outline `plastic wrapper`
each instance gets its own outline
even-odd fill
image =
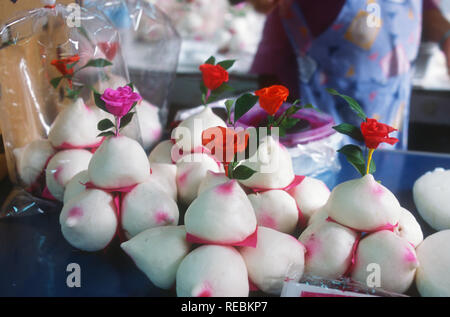
[[[149,2],[142,0],[84,0],[84,6],[91,11],[104,13],[119,31],[121,39],[121,48],[127,62],[130,78],[144,100],[159,108],[158,114],[161,127],[165,127],[168,115],[168,108],[167,99],[170,87],[173,82],[178,62],[181,40],[167,15],[156,6]],[[157,122],[151,123],[156,127],[149,132],[154,135],[149,137],[145,127],[141,127],[145,150],[149,149],[158,142],[162,134],[157,133]],[[142,118],[142,120],[152,121],[152,118]]]
[[[337,151],[340,147],[342,142],[342,137],[332,129],[334,122],[331,116],[311,109],[302,109],[293,116],[302,120],[294,131],[284,137],[280,137],[280,141],[288,150],[292,157],[294,169],[297,175],[302,175],[321,178],[324,174],[331,175],[337,172],[341,169]],[[240,127],[247,128],[251,126],[256,126],[260,124],[265,124],[264,120],[267,118],[267,113],[256,104],[251,110],[242,116],[236,124],[236,127]],[[224,104],[224,99],[210,104],[209,105],[215,113],[226,120],[226,110]],[[181,121],[201,110],[202,106],[180,111],[176,114],[175,121]],[[290,105],[284,104],[279,111],[281,112]]]
[[[237,59],[232,72],[248,73],[260,40],[266,16],[256,12],[251,4],[243,2],[233,6],[225,0],[214,0],[212,6],[210,0],[146,0],[153,2],[171,17],[177,30],[183,39],[178,72],[198,72],[198,65],[214,54],[218,60]]]
[[[353,281],[349,278],[343,278],[336,280],[325,279],[315,276],[306,275],[301,278],[299,282],[288,280],[284,283],[281,295],[281,297],[406,297],[406,295],[386,291],[379,288],[372,288],[358,282]]]
[[[227,0],[213,0],[214,4],[212,5],[210,0],[146,0],[149,2],[153,2],[165,12],[170,14],[177,30],[183,38],[187,39],[202,40],[208,40],[213,38],[221,28],[223,28],[225,21],[225,13],[227,12],[229,4]]]
[[[2,44],[0,50],[0,82],[1,86],[0,117],[9,175],[11,180],[20,190],[15,191],[2,207],[2,215],[16,215],[30,210],[31,206],[41,203],[41,198],[49,201],[62,200],[65,184],[77,173],[86,169],[93,151],[101,144],[102,138],[98,137],[97,122],[110,115],[94,105],[92,87],[99,91],[124,85],[129,82],[129,76],[120,48],[111,51],[110,47],[118,46],[119,34],[105,17],[77,6],[56,5],[20,13],[14,18],[7,22],[0,32]],[[127,128],[127,135],[142,143],[137,118],[134,118]],[[52,208],[39,208],[44,211]]]

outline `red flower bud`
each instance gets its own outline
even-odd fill
[[[375,119],[367,118],[366,121],[361,123],[361,131],[364,137],[365,142],[366,146],[370,149],[376,149],[380,143],[387,143],[393,145],[398,142],[398,138],[389,137],[389,133],[397,131],[397,129],[385,124],[379,122]]]
[[[202,73],[202,76],[204,84],[208,89],[213,90],[214,90],[220,87],[224,82],[228,82],[229,76],[228,72],[221,66],[219,65],[206,64],[202,64],[199,68]]]

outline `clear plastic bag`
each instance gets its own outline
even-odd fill
[[[87,0],[83,2],[85,7],[94,12],[100,12],[106,15],[119,31],[121,39],[121,48],[127,62],[130,76],[133,83],[144,99],[152,105],[158,108],[159,123],[150,113],[139,113],[144,147],[147,150],[156,144],[162,136],[162,130],[166,124],[169,111],[167,101],[168,94],[175,76],[181,44],[181,40],[168,17],[159,9],[149,2],[142,0],[111,0],[105,1]]]
[[[102,138],[98,137],[97,122],[110,115],[95,106],[92,87],[98,91],[124,85],[129,82],[128,71],[119,46],[113,52],[109,49],[119,43],[119,34],[105,17],[75,5],[65,6],[59,4],[54,7],[41,8],[21,13],[6,23],[0,32],[2,42],[0,50],[0,81],[1,87],[0,116],[9,174],[13,183],[23,189],[15,194],[23,196],[17,200],[13,197],[7,201],[3,209],[4,213],[16,214],[25,211],[38,201],[34,197],[62,200],[65,185],[76,174],[86,169],[93,151],[100,145]],[[128,128],[128,135],[142,143],[137,117],[133,119]],[[14,201],[20,201],[20,205],[14,205]]]

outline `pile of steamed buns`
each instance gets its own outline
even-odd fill
[[[39,139],[13,151],[15,157],[16,169],[20,183],[32,192],[46,183],[45,197],[53,197],[60,201],[66,201],[65,190],[67,186],[72,187],[79,181],[86,179],[86,172],[80,173],[87,170],[94,152],[102,142],[102,138],[98,136],[97,123],[104,118],[114,119],[111,115],[96,107],[91,101],[89,105],[84,103],[82,98],[78,98],[62,108],[49,129],[48,139]],[[162,133],[162,126],[159,119],[159,108],[144,100],[136,106],[141,140],[146,150],[160,140]],[[117,87],[126,85],[127,81],[121,77],[112,75],[108,81],[98,83],[95,87],[101,94],[108,87]],[[122,134],[135,138],[140,138],[136,126],[130,125],[124,129]],[[76,177],[69,186],[69,181]]]
[[[103,250],[118,235],[122,237],[121,247],[154,285],[163,289],[176,288],[177,296],[248,296],[250,290],[257,289],[270,294],[279,295],[285,280],[299,281],[304,274],[335,280],[345,275],[365,284],[370,272],[367,267],[374,262],[381,268],[381,286],[384,290],[402,293],[408,290],[417,275],[417,285],[422,295],[449,294],[449,274],[441,270],[450,260],[440,258],[439,245],[443,241],[450,243],[450,233],[439,233],[424,240],[421,228],[412,214],[401,206],[393,194],[370,175],[343,183],[335,187],[331,193],[324,183],[314,178],[295,176],[288,151],[270,136],[265,138],[255,154],[261,158],[255,162],[248,160],[242,163],[258,171],[245,181],[231,180],[225,175],[223,165],[201,148],[201,131],[195,131],[194,121],[201,121],[203,129],[227,124],[207,107],[180,123],[173,133],[174,139],[160,142],[148,156],[138,142],[124,135],[105,139],[94,154],[84,149],[56,150],[64,141],[81,147],[100,141],[87,133],[88,127],[94,130],[98,119],[97,110],[89,109],[79,100],[62,112],[54,123],[48,141],[40,141],[24,150],[23,159],[41,163],[43,169],[46,160],[51,157],[46,169],[48,188],[55,197],[64,201],[60,222],[63,235],[72,246],[85,251]],[[19,169],[29,182],[38,174],[38,166],[19,161]],[[192,138],[177,138],[179,128],[191,130]],[[63,128],[55,131],[60,126],[80,125],[81,120],[84,129],[72,129],[68,134]],[[179,205],[187,206],[185,214],[180,216]],[[274,163],[272,172],[259,172]],[[421,261],[420,249],[427,260]],[[66,157],[71,164],[64,164]],[[178,225],[182,218],[185,225]],[[28,153],[32,148],[39,151]]]

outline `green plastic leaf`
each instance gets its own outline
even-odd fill
[[[227,70],[233,66],[236,60],[225,60],[220,62],[217,64],[221,66],[226,70]]]
[[[114,127],[114,123],[110,120],[108,119],[103,119],[98,123],[97,128],[100,131],[104,131]]]
[[[66,66],[68,70],[72,69],[79,61],[77,61],[71,64],[69,64]]]
[[[236,100],[235,107],[234,119],[235,123],[237,121],[247,112],[255,105],[258,100],[258,96],[251,94],[248,93],[241,96]]]
[[[216,57],[212,56],[210,57],[206,60],[204,64],[210,64],[215,65],[215,58]]]
[[[357,127],[353,125],[345,123],[343,123],[333,127],[333,129],[340,133],[344,134],[349,136],[355,140],[360,142],[364,142],[364,138],[361,132],[360,128]]]
[[[98,59],[93,59],[91,60],[82,67],[83,68],[90,67],[94,67],[101,68],[112,65],[113,64],[109,61],[105,59],[100,58]]]
[[[254,173],[255,175],[256,171],[244,165],[240,165],[234,169],[232,173],[234,179],[240,180],[244,180],[250,178]]]
[[[65,76],[59,76],[61,77],[57,77],[50,80],[51,85],[56,89],[59,85],[61,81],[64,77]]]
[[[234,100],[226,100],[225,103],[226,108],[228,113],[230,113],[232,109],[234,104]]]
[[[281,124],[281,127],[287,130],[288,130],[295,126],[300,120],[301,119],[296,118],[292,118],[288,117],[283,120]]]
[[[101,94],[97,92],[94,92],[94,99],[96,106],[105,111],[106,112],[110,113],[109,112],[106,108],[105,102],[101,99]]]
[[[221,94],[227,91],[233,91],[234,89],[229,85],[225,83],[224,82],[221,86],[216,89],[212,91],[212,94],[216,95],[216,96]]]
[[[342,98],[348,103],[350,107],[358,116],[364,120],[366,120],[367,116],[366,115],[360,106],[357,102],[357,101],[350,97],[339,93],[336,90],[332,89],[327,89],[327,90],[330,94],[338,96]]]
[[[103,132],[97,135],[97,137],[104,137],[113,136],[116,134],[112,131],[105,131],[107,132]]]
[[[346,158],[349,163],[363,176],[365,175],[366,165],[362,150],[359,146],[353,145],[349,144],[351,145],[346,145],[339,149],[338,152],[343,154]]]
[[[126,86],[130,87],[134,93],[134,84],[130,82],[130,84],[129,82]]]
[[[227,112],[227,120],[230,124],[231,122],[231,112],[234,104],[234,100],[226,100],[225,103],[226,108]]]
[[[79,89],[74,89],[66,88],[66,94],[67,98],[72,99],[77,99],[79,95],[81,92],[81,88]]]
[[[130,112],[121,118],[120,125],[120,129],[121,129],[127,126],[131,121],[135,112]]]

